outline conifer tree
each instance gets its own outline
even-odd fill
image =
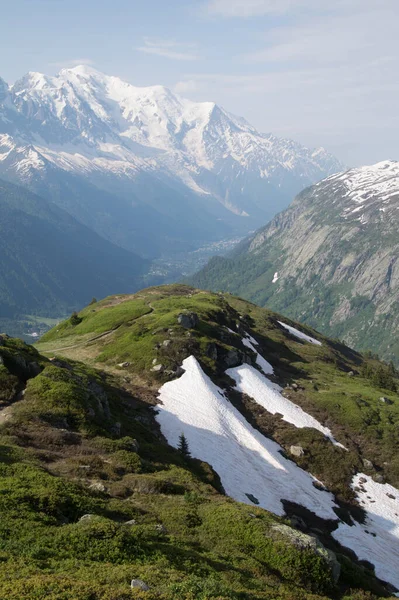
[[[189,458],[191,455],[186,437],[185,437],[184,433],[181,433],[179,437],[178,450],[182,455],[185,458]]]

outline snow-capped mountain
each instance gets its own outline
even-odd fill
[[[370,349],[377,352],[386,359],[398,362],[399,350],[398,340],[399,324],[398,304],[399,294],[399,162],[384,161],[373,165],[354,169],[329,177],[300,193],[290,207],[277,216],[267,225],[248,238],[236,252],[236,259],[216,259],[194,278],[194,282],[208,289],[227,289],[235,293],[241,293],[250,299],[318,327],[327,334],[337,337],[362,350]]]
[[[343,165],[322,149],[310,150],[294,142],[258,132],[243,119],[234,116],[212,102],[197,103],[181,98],[162,86],[140,88],[85,66],[70,69],[63,69],[57,76],[51,77],[38,73],[29,73],[10,87],[0,79],[0,176],[27,185],[51,198],[82,220],[121,245],[137,249],[133,227],[117,226],[127,200],[129,207],[123,221],[142,225],[149,217],[156,225],[153,236],[167,227],[169,237],[174,240],[215,239],[232,231],[248,231],[261,220],[266,221],[278,210],[285,207],[296,192],[319,179],[341,170]],[[89,202],[91,224],[87,217],[87,196],[97,195],[101,189],[102,201]],[[90,195],[81,191],[81,182],[92,189]],[[189,230],[182,236],[182,222]],[[113,204],[118,206],[118,215],[114,215]],[[209,228],[211,214],[216,223]]]

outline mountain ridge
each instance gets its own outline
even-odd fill
[[[192,282],[206,288],[224,289],[240,293],[262,305],[266,304],[291,316],[318,327],[330,335],[341,337],[348,343],[364,350],[368,349],[379,353],[387,360],[398,361],[399,351],[395,339],[397,328],[398,280],[398,251],[397,232],[399,213],[399,164],[394,161],[383,161],[374,165],[351,170],[330,177],[301,192],[288,209],[276,216],[270,223],[242,242],[230,259],[217,258],[193,278]]]
[[[155,222],[162,217],[163,204],[170,202],[171,190],[180,211],[185,212],[184,221],[196,227],[195,236],[188,235],[181,226],[178,237],[187,244],[216,239],[238,231],[248,233],[260,219],[265,221],[287,204],[291,196],[308,184],[341,168],[339,161],[321,149],[310,150],[295,142],[260,133],[240,117],[236,117],[212,102],[198,103],[181,98],[164,86],[136,87],[115,77],[104,75],[87,66],[61,70],[58,75],[51,77],[32,72],[11,86],[4,86],[0,108],[0,177],[22,184],[45,196],[49,178],[56,179],[60,195],[68,188],[72,175],[79,190],[79,181],[93,187],[92,196],[98,191],[112,193],[119,198],[119,204],[130,204],[126,212],[127,229],[135,221],[145,224],[131,207],[146,209],[151,201]],[[209,233],[205,223],[198,219],[199,211],[215,222],[217,233]],[[106,216],[98,209],[95,221],[100,221],[97,231],[101,235],[106,226]],[[144,178],[153,189],[153,200],[149,200],[139,181]],[[123,234],[125,248],[137,251],[127,230]],[[108,227],[111,242],[119,243],[117,226]],[[79,209],[71,205],[66,208],[77,218],[81,218]],[[81,193],[79,204],[84,206],[85,196]],[[152,233],[149,238],[156,243],[156,237]],[[111,202],[107,210],[113,216]]]

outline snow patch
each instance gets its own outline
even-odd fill
[[[278,272],[275,272],[274,275],[272,282],[272,283],[276,283],[278,280],[279,279]]]
[[[226,372],[236,383],[235,389],[249,396],[269,412],[273,414],[279,413],[283,415],[282,419],[298,428],[303,428],[308,427],[316,429],[332,441],[334,445],[344,448],[333,436],[331,430],[323,425],[316,419],[307,413],[300,407],[285,397],[280,393],[282,388],[269,380],[253,367],[247,364],[241,366],[229,369]]]
[[[293,327],[284,323],[280,321],[277,322],[284,328],[290,332],[291,334],[299,339],[306,341],[315,345],[322,346],[321,342],[312,337],[307,335]]]
[[[376,482],[370,477],[359,472],[353,479],[351,486],[356,492],[356,496],[359,503],[368,513],[364,524],[355,523],[353,527],[341,522],[337,530],[332,533],[335,539],[343,545],[352,549],[360,560],[367,560],[374,564],[376,575],[381,579],[389,582],[399,589],[399,490],[388,484],[381,484]]]
[[[193,457],[208,462],[220,476],[223,487],[228,495],[241,502],[252,504],[246,494],[251,494],[258,500],[261,507],[280,515],[284,514],[282,499],[302,504],[322,518],[329,519],[336,519],[333,496],[327,492],[317,490],[313,485],[314,478],[291,461],[283,458],[280,452],[281,448],[278,444],[264,436],[250,425],[237,409],[227,399],[223,391],[210,380],[194,357],[190,357],[184,360],[182,365],[185,372],[179,379],[165,383],[159,390],[159,398],[162,403],[156,418],[169,444],[177,448],[179,436],[183,431]]]
[[[254,344],[259,345],[254,338],[248,334],[246,334],[246,337],[242,339],[243,344],[250,349],[256,354],[256,362],[265,374],[273,374],[274,370],[271,364],[258,352],[254,346]]]

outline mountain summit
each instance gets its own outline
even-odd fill
[[[116,77],[105,75],[87,66],[78,66],[51,77],[31,71],[12,86],[0,83],[0,177],[29,186],[36,192],[49,196],[76,217],[113,241],[136,251],[142,242],[134,236],[150,219],[155,225],[149,235],[152,241],[146,251],[155,255],[164,245],[159,232],[167,227],[170,238],[186,241],[216,239],[231,232],[249,232],[260,220],[265,221],[287,204],[294,194],[313,182],[342,169],[342,165],[323,149],[311,150],[295,142],[259,132],[242,118],[236,117],[212,102],[197,103],[181,98],[164,86],[136,87]],[[93,196],[97,198],[92,205],[87,198]],[[188,229],[182,231],[182,221]]]
[[[399,350],[397,343],[399,279],[399,244],[397,235],[399,224],[399,162],[384,161],[373,165],[354,169],[329,177],[299,194],[290,207],[245,241],[232,259],[214,259],[201,273],[194,277],[195,282],[204,287],[238,292],[262,305],[267,305],[308,323],[361,349],[371,349],[378,352],[387,359],[397,361]]]

